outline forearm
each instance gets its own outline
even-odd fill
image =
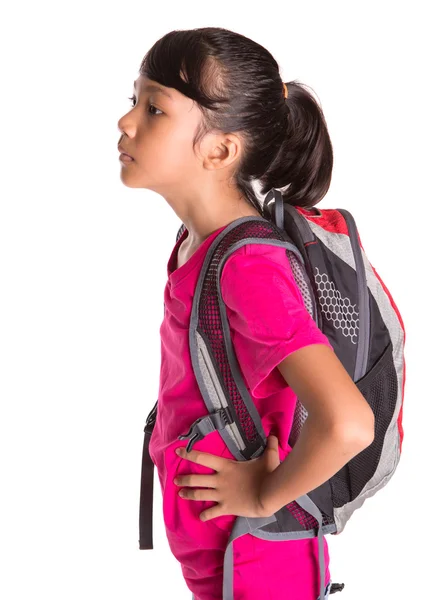
[[[260,496],[260,503],[266,513],[271,515],[287,504],[316,488],[335,474],[350,460],[370,444],[352,435],[349,442],[346,436],[336,432],[334,428],[325,427],[314,421],[309,415],[302,428],[298,439],[294,447],[281,464],[267,476],[263,484]]]

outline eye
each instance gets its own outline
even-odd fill
[[[149,110],[151,108],[163,114],[163,112],[152,104],[149,104],[148,110],[150,114],[153,116],[158,116],[157,113],[151,113]],[[128,99],[132,101],[132,107],[134,107],[135,106],[134,101],[136,100],[135,96],[130,97]]]
[[[150,104],[149,107],[150,110],[151,108],[157,111],[158,111],[163,114],[163,112],[161,110],[154,106],[155,105]],[[158,116],[157,113],[149,113],[153,116]]]

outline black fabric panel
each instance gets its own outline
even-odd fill
[[[329,481],[326,481],[318,487],[311,491],[308,495],[323,513],[327,516],[334,522],[334,517],[332,497],[332,492],[331,487]]]
[[[377,361],[383,352],[383,348],[387,347],[391,340],[388,329],[384,322],[380,311],[376,301],[371,292],[369,292],[370,325],[370,331],[373,332],[373,337],[370,338],[369,351],[366,374],[370,370]]]
[[[393,347],[391,341],[387,346],[372,368],[356,384],[359,389],[373,410],[375,417],[375,435],[373,443],[357,455],[351,460],[336,474],[330,480],[332,491],[334,507],[340,507],[353,500],[358,496],[365,485],[375,474],[381,455],[385,436],[395,410],[398,391],[397,376],[392,353]]]

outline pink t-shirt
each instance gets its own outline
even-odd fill
[[[178,494],[180,488],[172,482],[177,475],[194,473],[211,474],[214,470],[179,457],[175,453],[175,447],[187,446],[188,440],[179,440],[178,436],[187,433],[194,421],[208,413],[191,364],[188,333],[193,298],[198,277],[207,251],[224,226],[212,233],[181,268],[175,269],[178,248],[187,235],[187,230],[177,241],[168,262],[168,279],[164,291],[165,313],[160,329],[161,343],[161,365],[157,417],[150,444],[150,453],[157,470],[163,497],[163,518],[171,551],[181,565],[183,575],[196,600],[222,600],[224,554],[235,516],[225,515],[203,522],[199,518],[199,514],[217,502],[182,499]],[[290,353],[304,346],[317,343],[332,346],[308,313],[296,283],[284,248],[256,243],[242,246],[226,261],[220,280],[234,349],[248,389],[260,414],[266,435],[273,433],[279,439],[279,457],[281,462],[291,450],[288,440],[297,397],[275,367]],[[281,541],[263,540],[247,534],[234,540],[234,595],[241,600],[316,600],[319,594],[318,538]],[[217,430],[193,445],[196,450],[234,459]],[[325,539],[326,585],[330,580],[328,547]]]

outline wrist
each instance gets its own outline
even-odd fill
[[[279,503],[270,491],[272,487],[271,483],[272,475],[275,471],[273,471],[267,475],[264,479],[260,490],[259,497],[259,504],[262,516],[266,517],[274,515],[284,505],[279,505]]]

